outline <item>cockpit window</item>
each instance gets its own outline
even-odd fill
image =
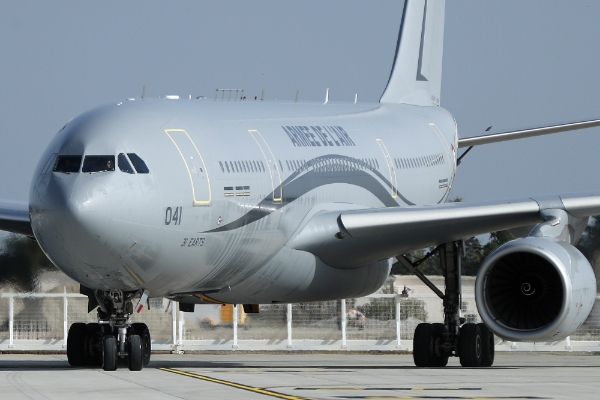
[[[48,160],[42,170],[41,174],[45,174],[47,173],[55,166],[57,157],[58,155],[57,153],[53,153]]]
[[[112,155],[91,155],[85,157],[83,165],[82,172],[88,173],[111,171],[115,171],[115,157]]]
[[[64,156],[58,156],[56,163],[55,163],[53,171],[57,172],[68,173],[78,173],[81,165],[82,156],[62,155]]]
[[[134,174],[134,171],[132,167],[124,153],[120,153],[118,156],[118,166],[121,171],[124,172],[131,174]]]
[[[149,170],[145,163],[137,154],[133,153],[127,153],[127,154],[133,165],[136,171],[141,174],[145,173],[149,173]]]

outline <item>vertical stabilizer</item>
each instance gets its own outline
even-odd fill
[[[445,10],[445,0],[405,0],[404,8],[392,71],[386,88],[379,102],[394,103],[402,103],[426,106],[439,106],[440,100]]]

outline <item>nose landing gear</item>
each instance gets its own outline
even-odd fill
[[[445,367],[450,356],[459,357],[461,365],[465,367],[490,367],[494,361],[494,335],[484,324],[465,323],[465,319],[460,316],[461,292],[461,276],[460,251],[457,241],[440,245],[436,249],[420,260],[413,263],[403,256],[398,257],[399,261],[417,276],[443,300],[444,312],[444,324],[438,323],[434,324],[422,323],[418,325],[415,331],[413,343],[413,359],[417,367]],[[443,293],[417,269],[421,263],[437,253],[440,255],[440,260],[445,282],[445,293]]]
[[[151,341],[148,327],[143,323],[131,323],[131,316],[133,309],[132,299],[137,296],[140,292],[125,293],[117,289],[116,291],[95,291],[95,299],[98,305],[98,323],[92,324],[74,323],[69,330],[67,341],[67,353],[69,364],[73,366],[101,366],[106,371],[115,371],[120,364],[127,365],[131,371],[139,371],[150,362],[151,350]],[[138,306],[147,299],[147,291],[143,291]]]

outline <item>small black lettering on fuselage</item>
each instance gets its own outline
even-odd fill
[[[205,238],[203,237],[196,237],[194,238],[184,238],[182,243],[180,247],[199,247],[203,246],[205,242]]]
[[[295,147],[310,147],[333,146],[356,146],[356,145],[345,130],[340,126],[281,126]]]

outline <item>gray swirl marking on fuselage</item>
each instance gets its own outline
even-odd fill
[[[207,231],[202,233],[212,233],[223,232],[237,229],[268,216],[273,212],[290,204],[313,189],[330,184],[339,183],[344,183],[364,188],[373,194],[387,207],[399,206],[398,202],[392,197],[390,191],[395,189],[398,196],[408,205],[414,205],[394,188],[390,181],[385,178],[382,174],[367,163],[355,158],[338,155],[328,155],[315,158],[307,162],[289,176],[281,185],[283,189],[283,198],[281,202],[274,202],[272,193],[265,198],[250,211],[234,221],[218,228]],[[377,176],[377,179],[365,170]],[[278,186],[275,191],[280,190]],[[382,180],[386,185],[381,184]]]

